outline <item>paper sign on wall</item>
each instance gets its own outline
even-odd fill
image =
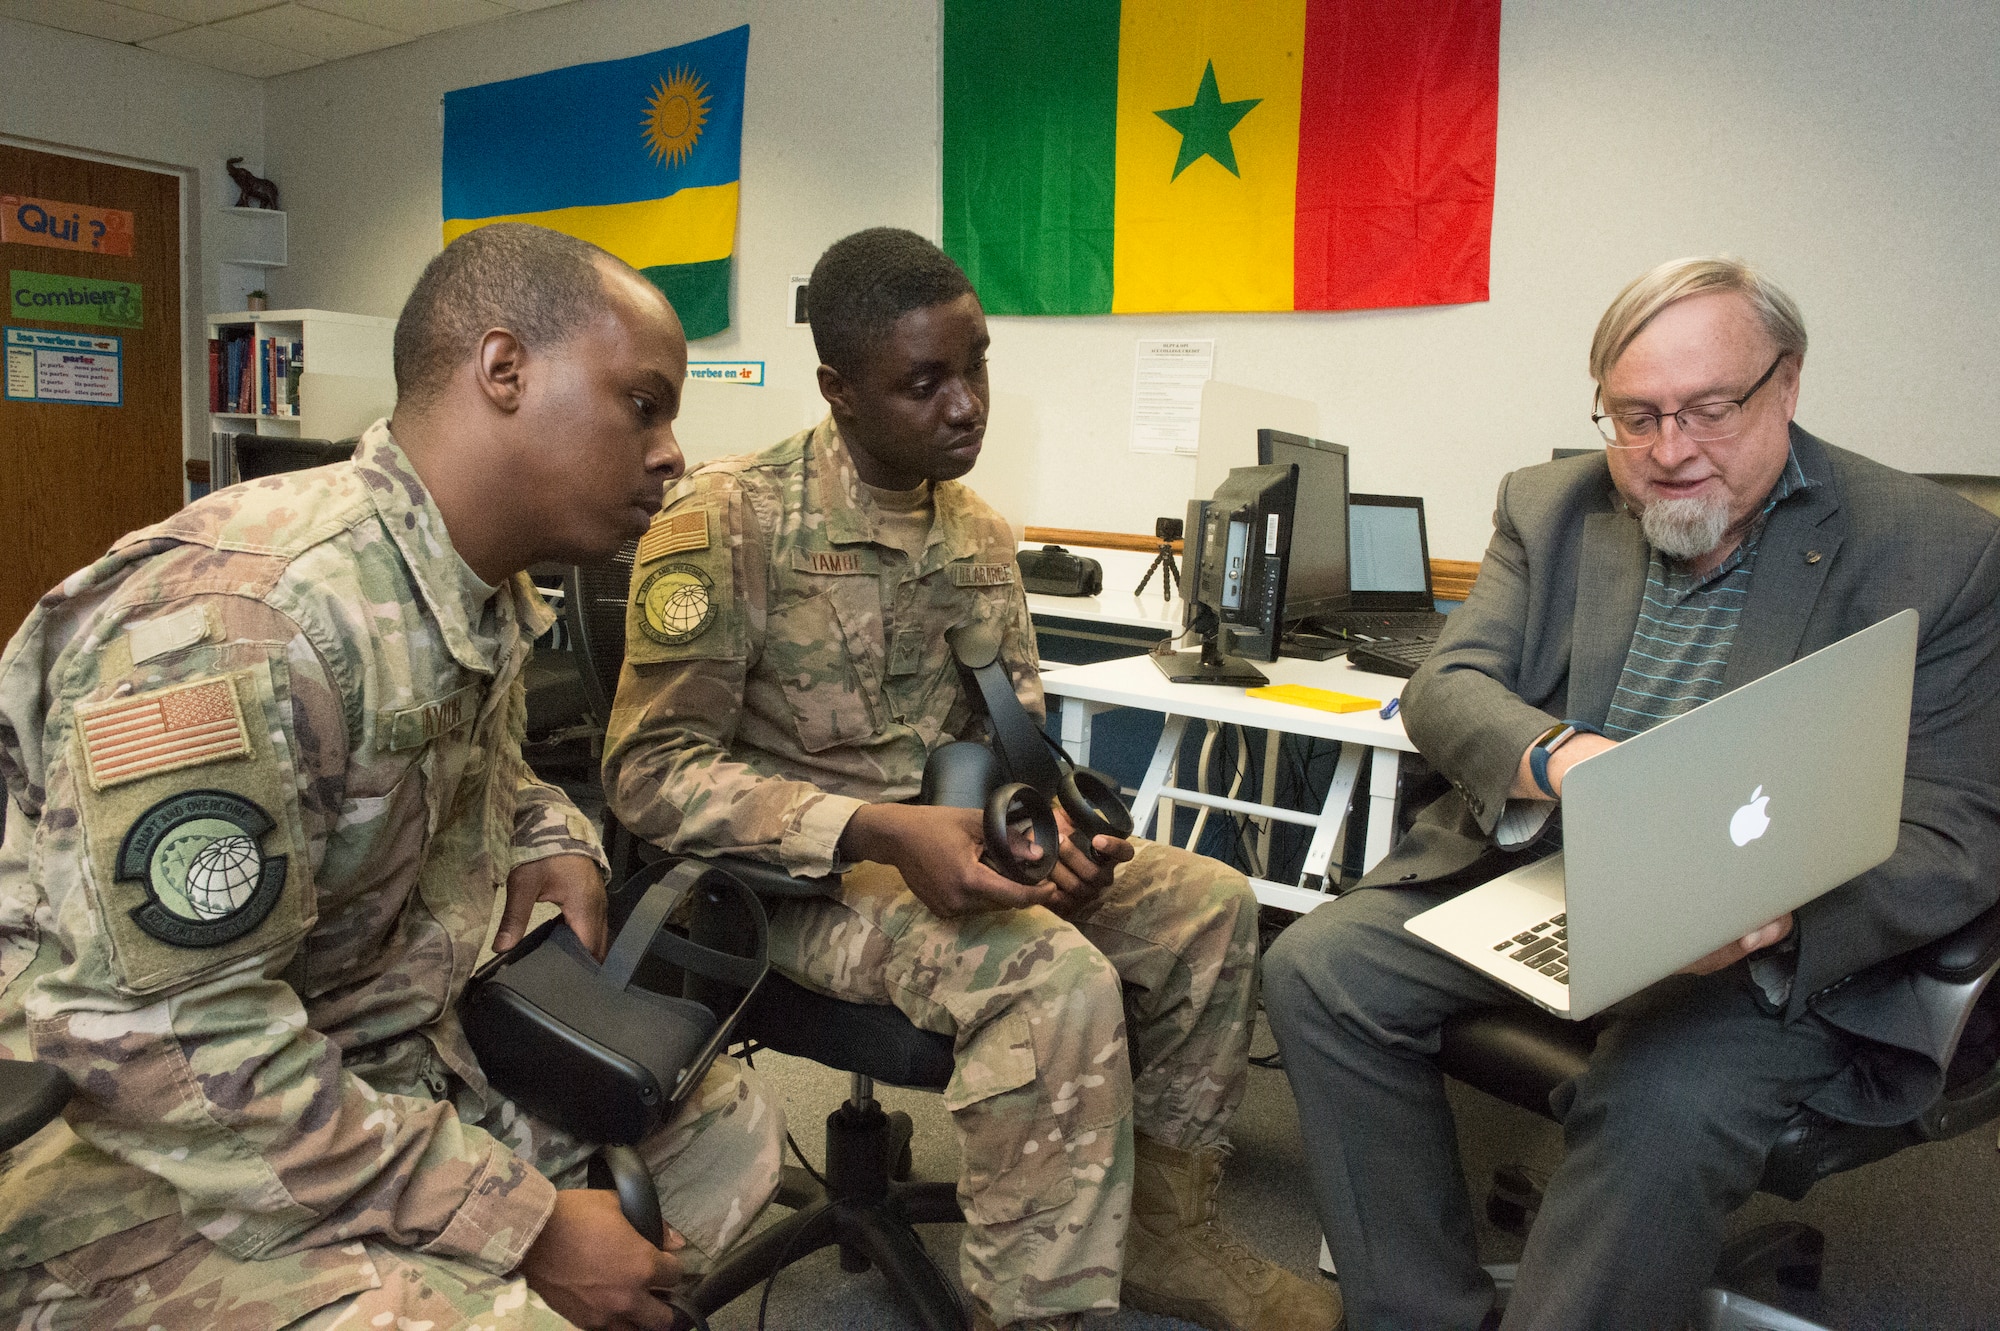
[[[0,193],[0,242],[18,243],[58,249],[77,250],[127,257],[132,256],[135,232],[133,212]]]
[[[1202,386],[1212,376],[1215,343],[1213,339],[1189,340],[1139,340],[1137,348],[1130,447],[1132,452],[1194,455],[1198,451]]]
[[[10,274],[9,310],[14,317],[55,322],[138,328],[143,325],[143,290],[139,284],[46,273],[12,270]]]
[[[114,406],[122,405],[121,339],[115,337],[65,333],[49,330],[8,327],[4,330],[5,368],[5,396],[8,400]]]
[[[725,382],[751,386],[763,386],[765,362],[693,361],[688,365],[688,378],[694,381]]]

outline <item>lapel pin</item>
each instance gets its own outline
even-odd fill
[[[1805,555],[1805,562],[1810,565],[1819,563],[1822,557],[1821,552],[1814,550],[1808,550]]]

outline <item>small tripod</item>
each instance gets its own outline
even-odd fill
[[[1162,602],[1170,602],[1180,589],[1178,567],[1172,551],[1172,542],[1183,536],[1183,520],[1174,518],[1158,518],[1156,522],[1156,537],[1158,541],[1158,552],[1135,589],[1134,596],[1142,595],[1156,571],[1162,574]]]

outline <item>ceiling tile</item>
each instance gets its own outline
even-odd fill
[[[0,17],[15,19],[123,43],[137,42],[169,33],[183,26],[178,20],[99,0],[0,0]]]
[[[187,23],[206,23],[271,6],[278,0],[117,0],[129,7],[181,20]]]
[[[339,59],[407,41],[406,35],[298,4],[286,4],[211,25],[216,31],[302,52],[322,61]]]
[[[173,57],[251,77],[261,78],[289,72],[320,63],[315,57],[242,36],[226,33],[213,26],[190,28],[139,44],[146,48]]]
[[[309,8],[336,14],[413,37],[464,25],[505,17],[513,11],[495,0],[303,0]]]

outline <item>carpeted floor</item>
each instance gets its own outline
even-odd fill
[[[1733,1230],[1780,1219],[1801,1219],[1822,1229],[1827,1239],[1825,1281],[1818,1294],[1780,1294],[1770,1285],[1744,1291],[1841,1331],[2000,1331],[2000,1157],[1991,1125],[1953,1140],[1919,1148],[1823,1182],[1799,1205],[1760,1194],[1733,1217]],[[1231,1131],[1236,1152],[1224,1180],[1221,1201],[1225,1222],[1265,1253],[1301,1273],[1314,1276],[1320,1239],[1304,1180],[1306,1151],[1283,1072],[1252,1067],[1249,1090]],[[828,1248],[782,1271],[771,1288],[765,1326],[777,1331],[916,1331],[916,1324],[876,1272],[842,1273],[835,1251]],[[1520,1240],[1484,1224],[1482,1202],[1493,1169],[1513,1162],[1546,1171],[1560,1158],[1558,1129],[1540,1118],[1454,1084],[1462,1151],[1480,1219],[1481,1256],[1488,1262],[1513,1262]],[[824,1117],[847,1094],[847,1075],[799,1060],[766,1053],[757,1063],[782,1094],[794,1135],[817,1168],[822,1158]],[[918,1177],[955,1179],[958,1152],[937,1096],[882,1087],[879,1094],[887,1108],[909,1111],[917,1128],[912,1150]],[[757,1326],[762,1288],[736,1300],[711,1319],[715,1331],[749,1331]],[[1128,1311],[1098,1323],[1094,1331],[1178,1331],[1187,1324]],[[929,1249],[944,1271],[955,1273],[959,1226],[936,1226],[925,1234]],[[581,783],[567,788],[594,815],[601,798],[593,786]],[[1267,1030],[1260,1029],[1256,1053],[1275,1049]]]
[[[2000,1156],[1989,1128],[1946,1143],[1918,1149],[1822,1183],[1801,1205],[1759,1196],[1734,1219],[1738,1227],[1781,1218],[1804,1218],[1827,1234],[1827,1276],[1818,1295],[1777,1297],[1772,1287],[1746,1291],[1844,1331],[2000,1331]],[[1235,1156],[1223,1182],[1222,1207],[1227,1224],[1266,1253],[1305,1275],[1314,1273],[1319,1239],[1303,1180],[1306,1150],[1282,1072],[1252,1068],[1250,1089],[1234,1126]],[[772,1285],[765,1325],[775,1331],[916,1331],[916,1324],[875,1271],[847,1275],[831,1248],[787,1268]],[[1495,1166],[1513,1161],[1547,1169],[1561,1152],[1557,1131],[1541,1119],[1455,1086],[1465,1161],[1477,1198]],[[847,1093],[845,1074],[768,1053],[756,1062],[783,1095],[794,1134],[816,1166],[820,1160],[824,1117]],[[935,1095],[880,1088],[885,1107],[909,1111],[917,1125],[912,1154],[920,1177],[954,1178],[957,1156],[946,1115]],[[711,1318],[715,1331],[747,1331],[758,1326],[760,1287]],[[1093,1324],[1105,1331],[1180,1331],[1187,1324],[1129,1311]],[[959,1226],[936,1226],[925,1237],[941,1268],[955,1273]],[[1520,1244],[1510,1234],[1482,1227],[1482,1257],[1495,1263],[1514,1260]],[[1274,1047],[1267,1033],[1259,1033],[1258,1053]]]

